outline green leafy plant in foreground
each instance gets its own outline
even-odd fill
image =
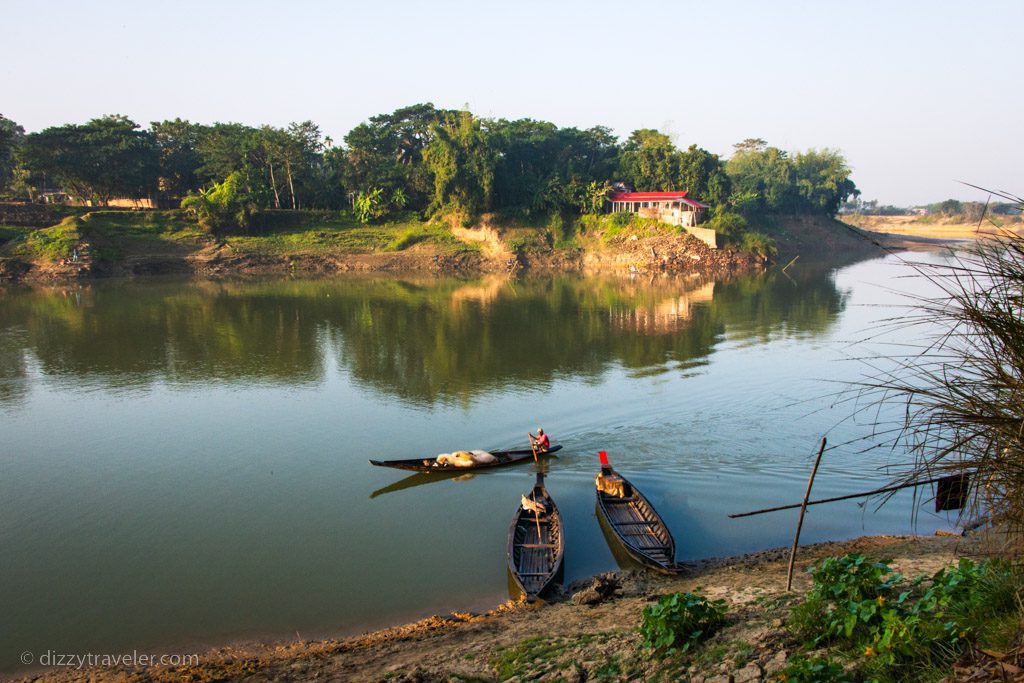
[[[724,600],[711,601],[698,593],[673,593],[663,597],[656,603],[645,608],[642,615],[643,620],[640,631],[645,647],[662,653],[685,652],[702,640],[712,635],[725,621],[726,606]]]
[[[923,575],[909,582],[891,569],[888,561],[874,562],[855,554],[837,558],[827,558],[811,569],[814,585],[803,602],[792,610],[789,629],[815,646],[835,645],[859,661],[862,673],[881,678],[905,678],[915,669],[947,666],[970,644],[978,641],[979,631],[999,615],[1015,613],[1017,591],[1022,584],[1019,572],[1007,564],[985,561],[977,564],[962,558],[958,565],[942,569],[931,577]]]

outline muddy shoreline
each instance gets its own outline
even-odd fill
[[[962,557],[980,557],[989,549],[979,537],[937,536],[876,536],[800,547],[794,593],[785,593],[788,548],[772,549],[736,557],[708,559],[693,564],[683,576],[668,577],[632,569],[599,575],[620,585],[614,597],[589,605],[580,598],[595,578],[575,582],[549,604],[531,605],[509,601],[485,613],[452,613],[347,638],[276,642],[240,642],[200,652],[198,665],[178,666],[37,669],[15,673],[15,680],[78,681],[204,681],[227,680],[276,681],[317,679],[346,681],[555,680],[590,680],[601,672],[603,680],[632,680],[669,675],[668,680],[771,681],[794,653],[783,628],[789,604],[810,586],[805,569],[823,557],[853,552],[889,559],[905,575],[932,573]],[[700,588],[709,598],[725,598],[733,615],[728,626],[704,646],[725,654],[716,661],[664,661],[646,656],[636,631],[643,607],[664,594]],[[509,653],[518,653],[538,643],[546,644],[544,656],[518,662],[520,675],[508,676]]]

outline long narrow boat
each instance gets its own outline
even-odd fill
[[[534,601],[554,580],[562,567],[564,552],[564,539],[562,521],[558,509],[545,488],[542,473],[537,473],[536,482],[528,499],[530,503],[535,503],[539,509],[527,510],[524,503],[517,507],[508,535],[508,570],[515,584],[523,593],[528,601]]]
[[[459,467],[452,465],[438,465],[434,458],[420,458],[382,461],[370,459],[369,463],[376,466],[424,472],[464,472],[505,466],[534,459],[534,452],[530,449],[517,450],[491,451],[489,452],[496,457],[496,462],[484,464],[477,464],[467,467]],[[556,444],[551,446],[547,451],[537,452],[537,457],[544,457],[562,449],[561,445]]]
[[[608,462],[606,453],[601,450],[601,471],[596,481],[597,507],[598,515],[630,558],[645,566],[667,574],[675,574],[682,570],[675,562],[675,542],[667,526],[653,506],[639,490],[612,468]]]

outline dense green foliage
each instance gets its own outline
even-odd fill
[[[734,146],[735,152],[725,166],[733,184],[733,194],[730,201],[738,209],[747,213],[758,212],[793,213],[816,213],[834,215],[848,198],[860,194],[850,177],[850,170],[841,154],[833,149],[809,150],[792,158],[784,151],[768,145],[760,138],[746,140]]]
[[[434,191],[431,207],[436,212],[449,212],[462,216],[467,220],[490,208],[494,181],[494,170],[496,155],[488,140],[487,134],[480,121],[467,111],[445,114],[443,120],[431,126],[432,140],[424,152],[424,162],[433,179]]]
[[[619,164],[619,177],[634,187],[647,191],[664,191],[687,190],[690,195],[714,206],[724,204],[729,197],[731,182],[718,156],[694,145],[684,152],[679,151],[668,136],[653,129],[642,129],[633,132],[622,148]]]
[[[710,636],[724,623],[726,610],[725,600],[710,601],[698,593],[687,592],[668,594],[643,610],[640,631],[645,647],[662,653],[685,652],[694,645]]]
[[[14,154],[24,135],[24,129],[16,123],[0,114],[0,197],[4,194],[13,177],[15,166]]]
[[[243,175],[238,171],[232,171],[222,183],[214,182],[209,188],[187,196],[182,202],[182,208],[196,216],[200,224],[213,231],[222,231],[238,228],[244,231],[249,229],[252,216],[258,207],[257,203],[246,189]]]
[[[310,120],[280,128],[229,123],[199,124],[180,119],[153,122],[147,131],[121,115],[98,118],[81,125],[68,124],[25,135],[15,123],[0,116],[0,195],[31,199],[44,190],[63,190],[77,199],[103,205],[113,198],[152,198],[167,206],[177,206],[183,199],[221,192],[226,183],[254,209],[355,209],[364,221],[375,221],[409,208],[426,215],[451,214],[469,222],[486,210],[530,222],[604,211],[612,182],[623,182],[639,191],[683,190],[713,208],[749,215],[759,212],[805,212],[831,214],[856,190],[843,156],[832,150],[810,150],[792,157],[755,139],[740,143],[729,162],[695,144],[681,151],[668,135],[652,129],[636,130],[620,145],[609,128],[598,126],[583,130],[530,119],[511,120],[481,118],[468,111],[444,110],[425,102],[373,117],[352,129],[337,148]],[[204,200],[192,198],[187,205],[197,212]]]
[[[20,151],[24,165],[35,173],[42,173],[68,193],[80,199],[104,205],[113,197],[146,197],[156,190],[159,173],[159,155],[153,133],[139,129],[139,125],[122,116],[109,116],[92,120],[82,125],[68,124],[25,136]]]
[[[909,581],[892,570],[887,561],[874,562],[858,554],[824,559],[812,569],[813,586],[803,602],[794,608],[789,625],[794,634],[807,641],[809,647],[834,646],[859,663],[858,667],[867,677],[889,680],[907,680],[923,669],[947,667],[970,646],[994,646],[989,640],[1000,636],[992,627],[1001,622],[1014,624],[1017,617],[1017,595],[1022,583],[1020,572],[1008,564],[985,561],[978,564],[962,558],[958,565],[942,569],[930,577],[923,575]]]

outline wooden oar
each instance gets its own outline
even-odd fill
[[[535,462],[539,461],[536,449],[536,444],[531,433],[528,432],[528,436],[531,446],[531,448]]]
[[[541,528],[539,522],[539,512],[535,507],[534,511],[535,515],[535,519],[538,535],[538,544],[543,543],[543,539],[541,533]],[[534,490],[530,493],[534,503],[537,504],[536,496]]]

